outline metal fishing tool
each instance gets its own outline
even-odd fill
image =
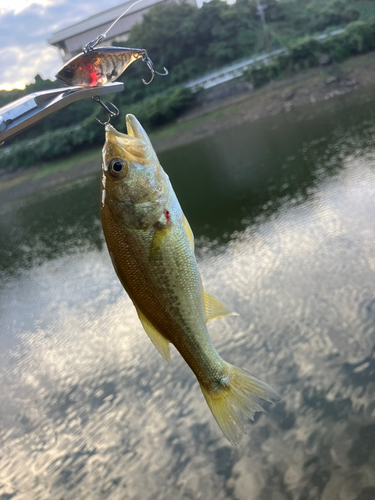
[[[0,109],[0,145],[6,140],[10,138],[58,110],[76,101],[91,97],[103,107],[110,117],[117,116],[119,112],[117,108],[112,104],[116,112],[111,110],[100,100],[100,96],[123,91],[125,85],[121,82],[115,82],[99,87],[69,87],[36,92],[23,97],[1,108]]]

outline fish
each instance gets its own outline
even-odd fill
[[[60,82],[70,86],[84,86],[88,87],[97,86],[101,86],[114,81],[135,61],[140,58],[144,57],[147,52],[142,49],[131,49],[119,47],[102,47],[87,52],[83,52],[79,54],[66,63],[57,73],[54,77]]]
[[[241,415],[253,419],[255,412],[264,412],[257,399],[274,402],[279,399],[278,393],[267,384],[243,370],[223,360],[216,350],[209,336],[206,323],[214,318],[237,314],[216,297],[205,290],[197,265],[194,249],[194,237],[189,223],[181,208],[168,176],[161,166],[147,133],[135,116],[128,114],[126,118],[126,133],[121,133],[108,123],[105,128],[106,137],[102,152],[101,213],[102,226],[109,253],[115,272],[134,305],[141,323],[156,348],[166,361],[171,363],[170,344],[174,345],[197,378],[204,397],[224,436],[233,444],[237,444],[240,436],[245,430]]]

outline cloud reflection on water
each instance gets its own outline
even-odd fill
[[[351,129],[352,111],[320,123],[290,123],[269,133],[267,126],[258,122],[251,130],[244,127],[194,145],[195,163],[169,172],[198,239],[199,265],[206,288],[237,310],[242,316],[220,319],[208,325],[213,341],[225,359],[247,369],[277,388],[283,399],[270,408],[268,416],[258,415],[255,423],[247,422],[248,433],[237,448],[231,448],[219,432],[191,372],[173,348],[171,368],[160,357],[141,328],[132,305],[119,284],[102,243],[98,219],[99,179],[90,178],[0,209],[0,259],[2,278],[0,289],[0,385],[0,498],[178,499],[301,500],[366,500],[375,497],[375,423],[375,345],[374,254],[375,178],[372,122],[366,125],[356,107],[359,127]],[[239,162],[229,171],[229,158],[219,165],[220,155],[210,164],[210,154],[219,140],[223,150],[238,139]],[[172,152],[161,160],[169,163],[182,152]],[[192,185],[198,181],[198,190],[189,206]],[[266,145],[278,143],[276,156]],[[212,176],[222,181],[213,187]],[[207,185],[212,187],[208,198]]]
[[[263,500],[312,499],[332,500],[344,498],[359,500],[375,496],[374,362],[374,275],[375,249],[374,216],[375,174],[370,156],[361,158],[347,157],[339,174],[328,178],[304,201],[285,200],[282,209],[234,234],[226,245],[206,247],[201,239],[199,265],[206,288],[236,309],[242,316],[219,319],[208,326],[214,343],[225,359],[245,368],[274,386],[282,396],[280,404],[271,407],[268,416],[258,415],[255,423],[247,423],[248,433],[237,448],[231,448],[220,433],[204,401],[195,378],[173,348],[171,368],[161,358],[141,328],[135,312],[114,275],[107,253],[91,247],[47,261],[14,278],[0,293],[6,328],[0,339],[0,386],[7,389],[0,394],[0,498],[45,498],[218,499]]]

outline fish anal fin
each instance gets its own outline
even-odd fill
[[[209,293],[203,288],[203,297],[206,317],[205,318],[207,322],[213,319],[220,317],[232,315],[239,315],[227,306],[222,302],[215,296]]]
[[[189,223],[185,215],[183,213],[183,225],[191,247],[191,248],[194,253],[194,236]]]
[[[137,311],[138,315],[144,329],[156,348],[166,361],[171,365],[170,347],[169,342],[152,324],[143,314],[138,308]]]

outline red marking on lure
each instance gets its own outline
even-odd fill
[[[164,213],[166,220],[168,226],[171,222],[171,217],[170,212],[166,209],[165,208]]]
[[[100,76],[95,66],[91,65],[86,65],[85,68],[85,72],[90,76],[91,80],[90,86],[95,86],[97,85],[99,80],[99,76]]]
[[[90,67],[89,68],[89,74],[91,78],[90,88],[91,87],[96,87],[96,86],[98,83],[99,79],[99,75],[96,69],[92,66]]]

